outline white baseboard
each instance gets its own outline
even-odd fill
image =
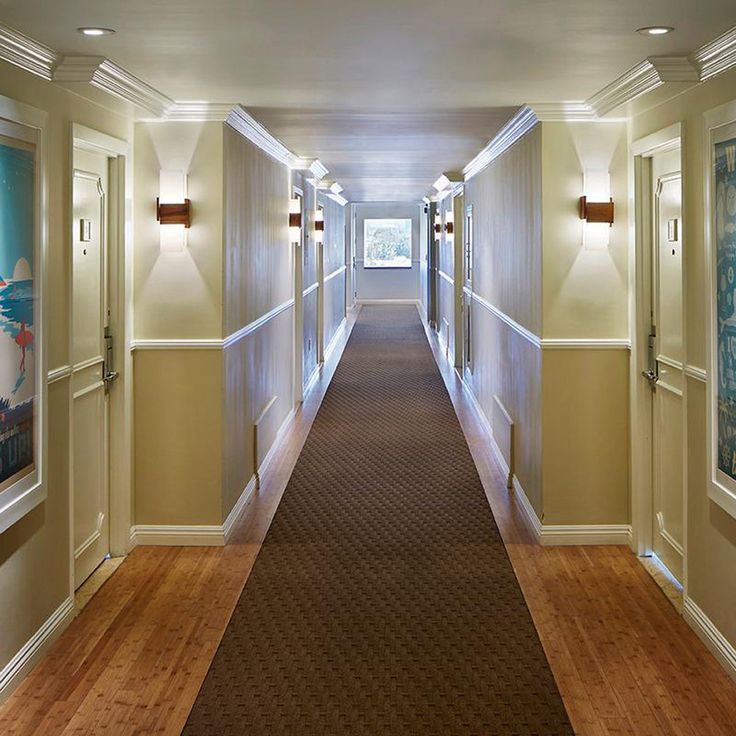
[[[20,650],[0,672],[0,702],[5,700],[35,664],[44,652],[62,632],[75,616],[75,609],[73,597],[69,597],[59,606]]]
[[[522,508],[527,525],[538,543],[543,546],[621,545],[630,545],[632,540],[632,530],[630,525],[621,525],[617,524],[607,525],[596,524],[590,525],[545,525],[539,518],[517,477],[513,476],[513,488]],[[495,457],[505,476],[509,473],[508,465],[496,442],[490,422],[471,388],[461,377],[459,371],[455,371],[461,378],[466,394],[473,405]]]
[[[731,677],[736,681],[736,647],[732,645],[695,602],[690,597],[685,597],[684,601],[683,616],[686,621],[726,670]]]
[[[168,546],[224,546],[225,540],[223,525],[137,525],[132,527],[130,539],[131,547],[139,545]]]
[[[338,345],[340,340],[342,337],[347,326],[347,318],[344,317],[324,351],[324,362],[326,363],[334,352]]]

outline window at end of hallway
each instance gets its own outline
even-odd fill
[[[364,224],[364,268],[411,268],[411,243],[412,219],[365,219]]]

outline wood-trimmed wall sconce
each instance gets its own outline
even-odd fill
[[[447,220],[445,224],[445,230],[446,234],[451,235],[454,233],[454,222],[451,220]]]
[[[187,197],[182,203],[162,203],[157,197],[156,201],[157,219],[161,225],[184,225],[185,228],[190,228],[191,224],[191,212],[190,201]]]
[[[581,196],[579,200],[579,213],[580,219],[590,223],[606,223],[612,226],[614,222],[614,202],[612,198],[607,202],[588,202],[586,196]]]
[[[315,210],[314,221],[315,241],[319,244],[323,243],[325,226],[324,217],[324,209],[320,206]]]
[[[299,244],[301,240],[302,216],[301,210],[302,200],[300,197],[291,197],[289,205],[289,230],[290,242]]]

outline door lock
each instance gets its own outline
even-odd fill
[[[650,369],[642,371],[642,376],[646,378],[650,383],[652,385],[656,384],[659,378],[656,372]]]

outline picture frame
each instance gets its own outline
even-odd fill
[[[736,100],[705,113],[705,188],[706,198],[705,227],[707,294],[706,362],[708,497],[730,515],[736,517]]]
[[[46,499],[47,379],[45,344],[45,279],[47,195],[45,173],[44,133],[46,117],[44,112],[5,97],[0,97],[0,535]]]

